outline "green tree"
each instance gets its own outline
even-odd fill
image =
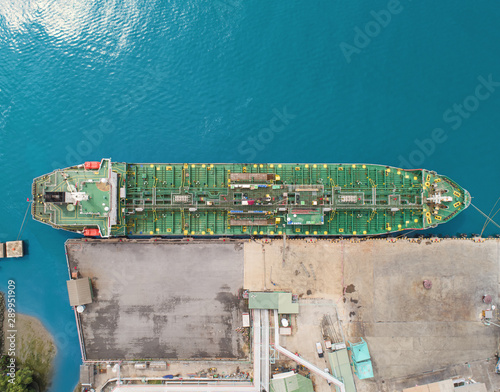
[[[12,378],[5,373],[3,368],[2,374],[0,377],[0,390],[7,392],[30,392],[34,390],[28,386],[34,381],[32,377],[33,373],[29,368],[22,368],[16,371],[15,382],[13,383],[8,381]]]
[[[10,357],[6,355],[2,356],[0,356],[0,369],[2,374],[4,373],[7,368],[8,362],[9,364],[9,359]]]

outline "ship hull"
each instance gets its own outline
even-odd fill
[[[471,204],[469,192],[447,177],[425,169],[407,170],[383,165],[361,164],[201,164],[197,163],[169,164],[138,164],[116,163],[104,158],[101,162],[92,162],[56,171],[34,179],[32,218],[55,227],[92,236],[108,237],[129,236],[325,236],[372,236],[408,230],[421,230],[435,227],[452,219]]]

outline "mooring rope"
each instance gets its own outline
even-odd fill
[[[32,202],[29,202],[22,223],[18,236],[16,240],[20,240],[19,239],[21,236],[26,219],[28,211],[29,211]]]
[[[500,200],[500,197],[499,197],[493,206],[488,216],[492,219],[500,212],[500,207],[493,215],[493,212],[495,208]],[[482,236],[483,233],[487,227],[489,223],[487,220],[486,220],[483,226],[480,236]]]
[[[404,236],[406,236],[418,230],[412,230],[410,231],[399,235],[395,238],[400,238]]]
[[[480,213],[486,218],[488,223],[490,222],[492,223],[499,228],[500,228],[500,225],[498,224],[494,221],[488,216],[472,203],[470,204]]]

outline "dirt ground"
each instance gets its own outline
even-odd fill
[[[324,350],[323,337],[323,331],[320,326],[325,316],[329,316],[332,320],[336,320],[336,306],[334,301],[327,299],[304,299],[300,301],[300,313],[292,318],[292,324],[293,333],[289,336],[280,336],[280,344],[293,352],[298,354],[311,363],[321,369],[329,369],[330,367],[327,356],[319,357],[315,347],[316,342],[320,342]],[[309,374],[315,388],[315,392],[329,392],[333,389],[325,380],[313,373]],[[285,360],[282,364],[294,365],[289,361]],[[310,372],[306,371],[304,375]]]
[[[285,242],[281,240],[267,241],[263,240],[246,242],[244,250],[245,267],[244,271],[244,288],[253,291],[264,291],[268,290],[279,291],[290,291],[302,298],[340,299],[342,292],[343,279],[342,272],[342,254],[343,244],[326,241],[287,239]]]
[[[300,312],[311,313],[306,322],[301,314],[294,337],[287,337],[282,344],[291,350],[301,352],[306,359],[318,362],[313,346],[321,336],[319,318],[325,308],[337,309],[347,341],[358,341],[362,336],[367,342],[371,353],[375,378],[363,381],[355,378],[358,391],[392,391],[415,385],[424,380],[436,380],[447,374],[445,369],[460,369],[459,365],[475,361],[487,369],[498,349],[498,328],[485,326],[480,320],[480,313],[489,307],[481,301],[484,294],[492,295],[494,305],[498,301],[500,243],[497,239],[477,243],[471,240],[425,240],[419,241],[401,240],[394,242],[385,239],[357,242],[353,240],[288,240],[249,241],[245,243],[245,265],[244,288],[255,291],[276,290],[292,291],[300,297]],[[485,376],[487,371],[477,372],[478,381],[486,382],[489,390],[494,390],[497,379]],[[426,290],[423,286],[423,279],[432,280],[432,289]]]

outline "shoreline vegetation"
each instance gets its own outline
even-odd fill
[[[51,383],[53,370],[53,361],[57,352],[53,337],[36,317],[16,313],[15,356],[16,371],[15,384],[8,381],[11,377],[8,373],[10,372],[7,366],[12,362],[8,354],[9,344],[8,337],[7,316],[5,299],[4,294],[0,292],[0,390],[7,392],[13,391],[18,392],[46,392]]]

